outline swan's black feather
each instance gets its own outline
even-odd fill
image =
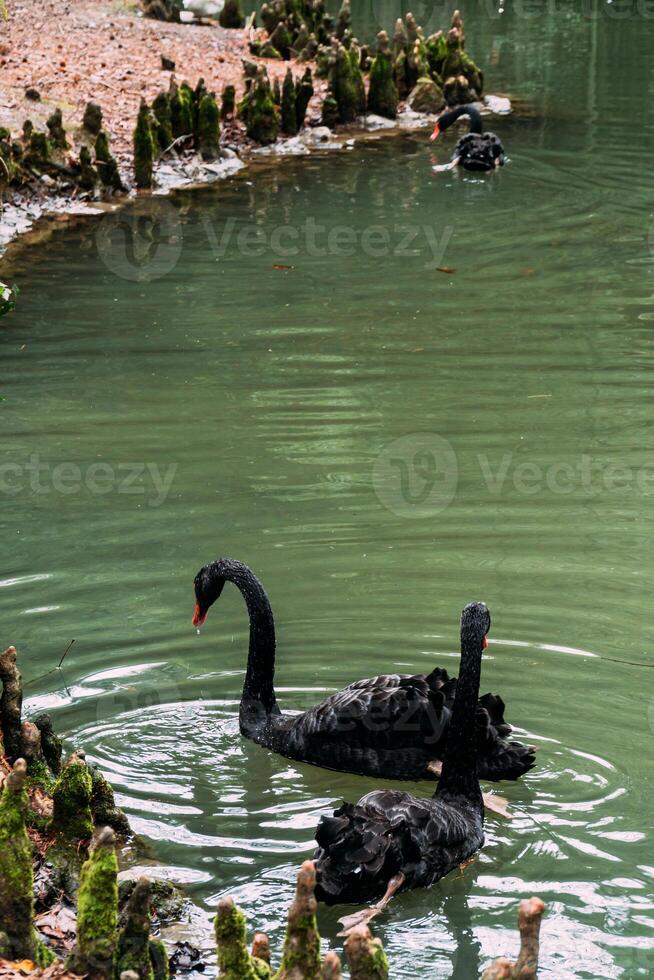
[[[317,864],[317,898],[329,904],[354,902],[365,903],[381,898],[390,879],[401,871],[407,877],[401,889],[427,886],[443,877],[476,852],[483,844],[483,810],[461,797],[421,799],[399,791],[382,790],[365,795],[356,806],[349,805],[338,810],[346,821],[334,843],[323,844],[322,823],[331,819],[322,817],[316,833],[319,846],[315,856]]]
[[[443,759],[445,738],[456,691],[456,678],[450,678],[444,669],[437,668],[429,675],[384,675],[357,681],[298,716],[279,715],[272,717],[258,741],[285,756],[328,768],[391,779],[429,779],[428,763]],[[517,779],[534,766],[534,750],[517,742],[509,742],[492,723],[495,717],[506,734],[511,730],[503,718],[504,703],[500,697],[489,694],[479,701],[476,717],[480,779]]]
[[[504,164],[504,152],[502,143],[494,133],[475,133],[471,132],[463,136],[457,141],[453,156],[459,160],[459,165],[467,170],[480,172],[491,171]]]

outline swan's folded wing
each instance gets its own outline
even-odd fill
[[[425,744],[435,744],[440,740],[451,713],[443,690],[432,688],[424,676],[383,675],[377,678],[357,682],[325,700],[300,716],[294,726],[304,739],[342,739],[363,749],[370,747],[393,750]]]

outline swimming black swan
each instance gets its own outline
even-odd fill
[[[449,168],[460,166],[469,171],[492,171],[504,164],[505,157],[502,143],[494,133],[482,133],[482,120],[478,109],[473,105],[464,105],[448,111],[441,115],[437,121],[430,139],[433,141],[463,115],[467,115],[470,120],[470,133],[458,138]]]
[[[201,569],[195,579],[195,607],[193,625],[202,625],[212,604],[219,598],[226,582],[233,582],[244,596],[250,619],[249,653],[240,710],[240,728],[243,735],[283,756],[332,769],[391,779],[433,778],[438,773],[445,743],[444,735],[452,712],[457,681],[438,667],[428,675],[384,675],[356,682],[299,715],[282,715],[274,692],[275,646],[274,622],[269,600],[259,580],[243,562],[223,557]],[[517,779],[534,766],[534,748],[506,739],[512,728],[504,721],[504,703],[499,696],[487,694],[477,703],[475,732],[479,755],[480,777],[488,780]]]
[[[484,809],[477,771],[477,740],[475,730],[475,715],[479,689],[482,655],[491,621],[486,605],[477,601],[465,607],[461,616],[461,650],[460,671],[452,717],[449,725],[441,777],[434,797],[424,799],[396,790],[380,790],[367,794],[355,805],[346,803],[331,816],[321,818],[315,835],[319,848],[316,854],[317,898],[329,904],[370,902],[382,895],[381,902],[366,911],[340,920],[348,927],[369,919],[386,905],[395,892],[431,885],[472,856],[483,844]]]

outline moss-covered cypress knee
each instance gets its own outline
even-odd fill
[[[170,974],[169,959],[165,944],[161,939],[151,939],[149,943],[150,962],[152,966],[153,980],[169,980]]]
[[[378,34],[378,51],[372,63],[370,73],[370,82],[367,101],[368,112],[393,119],[397,116],[398,92],[394,78],[392,58],[390,50],[388,36],[384,30]]]
[[[170,99],[171,122],[173,137],[177,139],[183,136],[191,136],[194,130],[193,119],[192,91],[185,82],[179,87],[171,80]]]
[[[0,680],[2,684],[2,693],[0,697],[0,720],[2,740],[5,754],[12,763],[19,757],[21,750],[21,721],[23,692],[21,675],[16,665],[17,655],[15,647],[9,646],[0,656]]]
[[[155,980],[150,947],[151,917],[150,919],[151,882],[143,876],[137,882],[131,894],[123,915],[123,923],[119,933],[116,954],[116,973],[119,977],[122,972],[130,970],[138,974],[140,980]]]
[[[223,91],[222,95],[220,117],[223,121],[232,117],[235,112],[235,85],[226,85]]]
[[[339,120],[338,105],[331,91],[328,91],[323,101],[321,111],[321,123],[326,126],[332,129],[338,124]]]
[[[13,771],[6,777],[0,796],[0,924],[2,928],[0,935],[0,957],[14,961],[31,960],[40,965],[47,965],[54,961],[54,956],[42,943],[35,932],[33,924],[33,885],[32,850],[25,826],[29,811],[29,801],[26,788],[26,763],[22,759],[16,761]]]
[[[274,102],[270,85],[264,65],[257,68],[257,74],[253,83],[239,104],[239,113],[245,124],[248,137],[258,143],[265,145],[276,141],[279,129],[279,111]]]
[[[125,189],[121,179],[116,159],[110,153],[108,137],[103,129],[96,138],[95,147],[96,167],[102,184],[106,187],[116,191],[124,191]]]
[[[304,124],[307,109],[314,92],[311,69],[307,67],[300,81],[296,83],[295,97],[296,115],[296,122],[298,130],[301,129]]]
[[[241,9],[240,0],[225,0],[225,3],[219,15],[219,23],[221,27],[229,29],[239,29],[245,27],[245,18]]]
[[[388,980],[389,974],[388,962],[379,939],[373,939],[372,935],[367,926],[362,925],[354,928],[349,934],[345,944],[345,949],[349,967],[351,980]]]
[[[49,137],[52,144],[56,149],[64,150],[69,149],[69,145],[63,125],[62,113],[60,108],[56,108],[47,121],[47,126],[49,133]]]
[[[137,188],[152,188],[153,180],[154,146],[149,110],[147,104],[142,100],[133,136],[134,154],[134,175]]]
[[[125,838],[131,834],[131,829],[127,818],[124,812],[116,806],[113,788],[96,765],[89,767],[92,783],[92,790],[90,803],[94,824],[99,827],[106,826]]]
[[[199,105],[197,131],[196,137],[198,150],[202,158],[206,161],[216,160],[220,153],[220,113],[213,93],[207,93],[202,98]]]
[[[41,743],[43,755],[50,769],[54,776],[58,776],[61,772],[62,760],[62,744],[61,740],[55,733],[51,716],[46,713],[44,713],[35,718],[35,723],[41,734]]]
[[[67,762],[53,790],[53,829],[70,839],[87,840],[93,835],[93,823],[91,807],[92,779],[90,772],[84,760],[73,754]]]
[[[290,69],[288,69],[285,76],[282,90],[281,105],[281,129],[284,134],[291,136],[296,135],[298,128],[296,108],[296,89],[292,74]]]
[[[315,866],[312,861],[306,861],[302,865],[297,878],[296,895],[288,913],[288,921],[281,967],[277,976],[278,980],[295,980],[300,977],[304,980],[318,980],[321,972],[320,941],[316,918],[317,903],[314,894],[316,881]]]
[[[93,166],[89,149],[86,145],[82,145],[80,149],[79,160],[79,171],[78,182],[80,187],[84,190],[90,191],[94,189],[98,181],[98,174]]]
[[[162,151],[167,150],[173,142],[173,132],[172,128],[170,100],[169,96],[166,92],[162,91],[154,98],[152,105],[152,111],[156,124],[156,137],[159,148]]]
[[[90,976],[99,980],[111,980],[114,972],[114,961],[117,939],[118,907],[117,863],[114,832],[109,828],[104,828],[99,834],[89,858],[82,867],[78,896],[77,919],[77,942],[67,961],[67,968],[77,974]]]
[[[82,126],[92,136],[97,136],[101,129],[103,120],[102,111],[99,105],[89,102],[85,108]]]
[[[357,72],[360,76],[358,65],[355,67],[348,51],[339,41],[333,41],[333,61],[330,72],[330,88],[338,107],[339,122],[345,124],[353,122],[357,115],[360,105],[360,92],[357,82]]]
[[[342,40],[347,31],[351,29],[351,17],[350,0],[343,0],[342,5],[338,14],[335,32],[335,36],[340,40]]]
[[[248,952],[246,941],[246,923],[244,915],[235,905],[231,898],[223,898],[218,903],[217,912],[214,922],[215,933],[218,951],[219,977],[223,980],[258,980],[258,975],[255,969],[255,962]],[[255,961],[259,963],[264,961]]]

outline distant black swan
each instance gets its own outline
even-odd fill
[[[483,844],[484,810],[477,772],[477,740],[475,734],[475,717],[479,688],[482,656],[491,616],[484,603],[472,603],[463,610],[461,618],[461,650],[460,671],[452,718],[449,725],[441,778],[434,796],[426,800],[398,790],[380,790],[367,794],[355,805],[346,803],[330,817],[322,817],[315,834],[320,849],[316,852],[317,898],[330,904],[371,901],[383,895],[382,901],[365,912],[340,920],[348,926],[370,918],[384,907],[395,892],[429,885],[439,880],[474,854]]]
[[[482,117],[475,105],[464,105],[443,113],[437,121],[430,139],[433,141],[463,115],[467,115],[470,120],[470,132],[459,138],[455,147],[450,167],[461,166],[468,171],[492,171],[505,163],[504,148],[499,138],[494,133],[482,133]]]
[[[240,728],[243,735],[283,756],[332,769],[391,779],[432,778],[444,751],[445,735],[451,715],[458,681],[437,667],[428,675],[384,675],[356,682],[299,715],[283,715],[278,707],[274,687],[275,651],[275,628],[270,603],[261,583],[248,567],[237,560],[222,558],[202,568],[195,578],[196,601],[193,625],[202,625],[212,604],[219,598],[226,582],[236,584],[245,599],[250,619],[249,653],[240,710]],[[473,731],[479,753],[479,777],[490,780],[517,779],[534,766],[534,748],[506,739],[512,728],[504,722],[504,703],[500,697],[488,693],[477,703]]]

